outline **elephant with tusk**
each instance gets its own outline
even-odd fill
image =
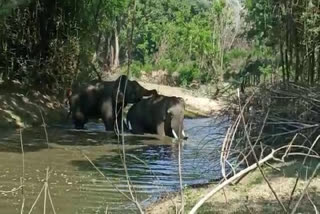
[[[142,134],[146,133],[157,134],[161,136],[166,136],[173,137],[179,139],[187,139],[187,136],[185,134],[183,125],[185,104],[183,99],[179,97],[172,97],[160,95],[156,95],[147,99],[143,99],[139,102],[133,105],[129,110],[127,116],[127,123],[131,132],[135,134]]]
[[[69,105],[69,115],[71,115],[76,129],[83,129],[89,118],[100,118],[103,120],[106,131],[119,130],[122,119],[122,107],[125,107],[129,103],[136,103],[145,97],[149,97],[157,94],[157,90],[148,90],[141,86],[138,82],[129,80],[124,74],[115,81],[101,81],[97,83],[89,85],[81,89],[78,93],[74,94],[69,89],[67,92],[67,98]]]

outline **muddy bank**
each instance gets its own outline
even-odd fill
[[[259,170],[256,170],[249,174],[236,185],[224,187],[224,191],[219,192],[209,199],[198,211],[198,213],[219,213],[223,214],[230,213],[284,213],[267,184],[264,180]],[[287,207],[289,203],[292,190],[296,182],[296,173],[301,167],[303,172],[301,178],[298,182],[296,188],[290,208],[294,207],[303,191],[313,171],[318,163],[317,161],[309,162],[306,167],[302,165],[302,161],[292,161],[285,163],[280,163],[273,165],[275,169],[268,167],[262,167],[271,185],[284,205]],[[308,189],[308,195],[303,198],[297,210],[298,213],[315,213],[315,208],[308,198],[310,197],[315,206],[319,208],[320,204],[320,172],[318,171],[317,175],[312,181]],[[180,193],[168,196],[149,206],[146,213],[151,214],[172,213],[176,213],[176,207],[180,205]],[[191,210],[194,205],[207,193],[214,188],[217,184],[212,184],[204,187],[194,188],[184,188],[185,211],[186,213]]]
[[[43,122],[42,116],[47,124],[51,123],[60,122],[66,120],[66,111],[62,103],[63,98],[59,98],[53,95],[47,95],[43,94],[36,90],[23,88],[20,84],[14,84],[9,86],[0,85],[0,128],[24,128],[34,126],[38,126],[44,123]]]

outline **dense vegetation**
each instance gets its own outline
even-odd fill
[[[180,0],[105,0],[79,1],[67,0],[63,1],[53,0],[25,0],[13,1],[3,0],[0,4],[0,68],[1,76],[4,81],[17,80],[27,85],[45,87],[49,89],[58,89],[77,80],[101,77],[108,73],[120,70],[126,70],[128,58],[132,58],[131,73],[138,77],[142,71],[165,70],[170,74],[174,74],[179,77],[175,83],[187,86],[192,82],[207,83],[220,87],[222,82],[230,82],[236,85],[244,85],[257,84],[261,81],[293,81],[314,84],[320,80],[320,4],[318,0],[296,1],[290,0],[280,1],[248,0],[244,1],[230,0]]]

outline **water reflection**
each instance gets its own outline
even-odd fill
[[[25,191],[29,199],[26,204],[26,208],[30,207],[43,183],[44,170],[48,165],[52,169],[50,180],[55,206],[59,209],[59,213],[103,213],[107,205],[109,211],[128,213],[128,210],[136,211],[134,205],[118,192],[115,187],[119,188],[123,193],[128,193],[127,184],[122,155],[122,145],[114,134],[105,132],[103,124],[95,123],[88,123],[88,130],[78,131],[66,126],[57,125],[48,129],[49,149],[47,144],[43,129],[24,130],[23,135],[23,142],[26,153],[25,157],[26,171],[28,182]],[[126,152],[126,163],[131,181],[138,199],[146,204],[158,197],[164,193],[179,189],[178,162],[178,144],[166,137],[162,138],[150,135],[142,136],[134,136],[127,133],[124,137]],[[182,144],[182,162],[183,184],[186,185],[206,183],[221,177],[219,165],[219,153],[223,135],[228,123],[222,120],[212,120],[207,118],[199,119],[186,119],[184,124],[189,139]],[[18,186],[21,172],[20,136],[18,132],[5,136],[1,137],[0,144],[0,161],[7,164],[0,166],[0,182],[0,189]],[[14,195],[0,195],[0,213],[16,213],[20,206],[20,197],[18,193]],[[84,153],[92,162],[109,180],[104,179],[94,168],[90,162],[85,158]]]

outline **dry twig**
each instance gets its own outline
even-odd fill
[[[302,199],[307,192],[307,190],[312,180],[315,176],[317,172],[320,167],[320,163],[319,163],[313,172],[312,175],[309,180],[306,184],[301,195],[300,196],[295,206],[291,212],[291,214],[294,214],[296,211]]]
[[[202,204],[215,194],[217,192],[234,181],[239,178],[243,175],[257,168],[258,164],[260,164],[260,165],[274,158],[274,154],[275,152],[273,149],[272,152],[264,158],[257,163],[256,163],[245,169],[239,172],[233,176],[223,182],[219,185],[213,189],[196,203],[196,204],[191,210],[189,213],[190,214],[194,214],[202,205]]]

